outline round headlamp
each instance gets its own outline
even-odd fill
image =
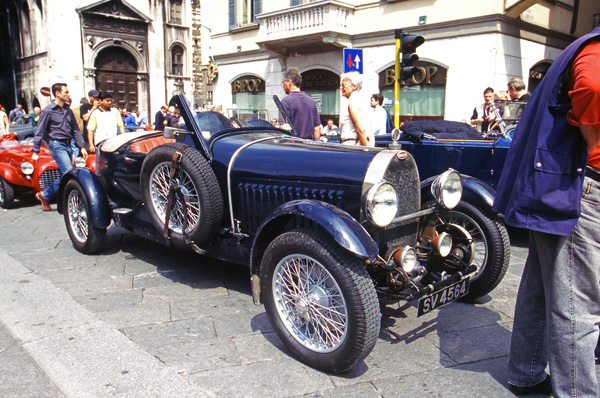
[[[445,232],[441,233],[432,240],[432,246],[437,253],[442,257],[447,257],[450,252],[452,248],[452,239],[451,235]]]
[[[460,174],[453,169],[449,169],[437,177],[431,185],[431,191],[437,202],[447,209],[452,209],[460,202],[462,194],[462,180]]]
[[[74,163],[75,167],[79,167],[82,168],[86,167],[86,160],[82,157],[79,156],[75,158]]]
[[[380,182],[369,189],[366,196],[365,213],[370,221],[379,227],[384,227],[390,224],[396,216],[398,203],[398,197],[395,189],[391,184],[384,182]]]
[[[26,175],[32,175],[34,171],[34,167],[31,163],[27,162],[23,162],[21,165],[21,171]]]
[[[397,265],[401,267],[406,273],[412,272],[415,268],[417,264],[417,256],[415,251],[411,246],[406,246],[394,254],[394,259]]]

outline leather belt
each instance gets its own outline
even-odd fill
[[[587,166],[585,172],[585,176],[586,176],[598,182],[600,182],[600,171],[596,169],[591,167],[592,166]]]
[[[64,143],[68,145],[70,145],[71,141],[71,139],[53,139],[51,140],[56,141]]]
[[[347,138],[345,139],[341,139],[340,142],[342,143],[348,141],[353,141],[358,142],[358,139],[356,138]]]

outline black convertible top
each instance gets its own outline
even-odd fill
[[[411,121],[407,122],[400,127],[401,131],[413,138],[422,139],[461,139],[480,140],[484,138],[479,131],[467,124],[462,122],[439,120],[426,120],[424,121]]]

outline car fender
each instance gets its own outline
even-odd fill
[[[107,195],[98,177],[90,170],[86,168],[73,168],[63,175],[60,181],[57,204],[57,210],[61,215],[63,211],[62,199],[66,184],[71,180],[75,179],[82,187],[87,201],[89,205],[90,220],[93,226],[97,228],[107,228],[110,224],[112,220],[112,214]]]
[[[277,208],[269,215],[259,228],[252,247],[251,262],[251,273],[257,271],[262,254],[272,239],[283,231],[286,223],[293,216],[299,216],[312,221],[327,231],[340,246],[361,258],[373,258],[379,254],[379,247],[362,225],[346,212],[328,203],[316,200],[302,199],[288,202]]]
[[[467,175],[461,174],[463,186],[462,200],[464,200],[476,204],[481,204],[487,207],[491,208],[495,195],[495,190],[488,184],[476,178]],[[421,192],[422,202],[430,200],[435,200],[431,192],[431,186],[433,182],[438,176],[433,176],[426,179],[421,182]]]
[[[6,181],[14,185],[19,185],[28,186],[32,185],[31,180],[27,179],[20,169],[12,165],[4,163],[0,163],[0,176]]]

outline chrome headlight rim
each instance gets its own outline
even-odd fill
[[[79,156],[77,156],[74,160],[74,166],[76,167],[85,168],[86,166],[86,161],[83,157]]]
[[[396,216],[398,209],[398,195],[396,190],[393,185],[385,181],[381,181],[381,182],[374,184],[367,192],[365,196],[364,211],[369,221],[379,227],[385,227],[392,223]],[[391,192],[393,193],[392,202],[388,204],[386,208],[380,207],[383,203],[381,195],[389,194]]]
[[[33,165],[29,162],[23,162],[20,167],[23,174],[30,176],[33,174],[35,169]]]
[[[401,267],[405,272],[409,274],[417,267],[418,263],[417,256],[416,252],[414,248],[410,246],[405,246],[395,253],[394,257],[394,261],[395,259],[397,265]]]
[[[461,200],[463,187],[461,175],[456,170],[452,169],[448,169],[434,180],[431,186],[431,192],[435,199],[440,205],[449,210],[457,206]]]

